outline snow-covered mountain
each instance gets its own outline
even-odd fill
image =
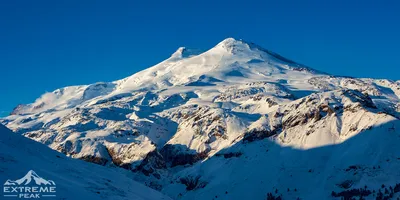
[[[0,180],[3,181],[5,186],[24,186],[29,184],[57,186],[55,194],[58,199],[125,199],[156,200],[163,199],[167,200],[171,198],[134,181],[129,174],[124,170],[103,167],[90,163],[70,158],[41,144],[11,132],[11,131],[2,125],[0,125]],[[47,180],[41,177],[34,171],[29,169],[35,169],[40,175],[53,180]],[[1,194],[2,199],[4,194]]]
[[[72,157],[107,166],[119,166],[131,172],[137,180],[175,199],[263,199],[281,195],[285,199],[327,199],[357,193],[361,187],[363,192],[372,191],[366,198],[375,198],[378,194],[382,184],[393,189],[386,195],[399,196],[397,189],[393,190],[400,179],[398,168],[400,164],[400,121],[400,82],[383,79],[356,78],[333,76],[294,62],[255,44],[228,38],[206,52],[180,48],[169,58],[154,66],[123,79],[108,83],[97,83],[89,85],[65,87],[43,95],[31,104],[18,106],[9,117],[2,119],[2,123],[14,131]]]

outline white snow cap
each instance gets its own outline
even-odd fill
[[[225,39],[216,45],[215,48],[222,48],[230,52],[231,52],[235,49],[249,49],[250,46],[247,43],[240,39],[240,40],[230,37]]]

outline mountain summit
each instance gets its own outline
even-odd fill
[[[154,66],[134,74],[124,79],[108,83],[100,83],[84,86],[74,86],[59,89],[51,93],[45,94],[34,103],[29,105],[20,105],[12,112],[16,114],[29,113],[51,109],[58,107],[73,107],[85,101],[99,97],[121,95],[135,91],[150,90],[160,90],[175,87],[180,87],[190,85],[233,85],[239,83],[258,81],[280,82],[282,80],[292,80],[286,82],[287,87],[290,87],[296,90],[312,90],[312,87],[304,88],[299,88],[297,83],[306,81],[312,77],[325,76],[326,74],[294,62],[275,53],[264,49],[257,45],[232,38],[227,38],[209,50],[204,52],[197,50],[193,50],[181,47],[169,58],[162,62]],[[209,82],[205,80],[200,80],[202,77],[212,77],[208,80],[221,80],[217,83]]]
[[[262,80],[269,79],[273,80],[297,76],[306,76],[310,74],[325,74],[296,63],[277,54],[262,48],[254,44],[231,38],[227,38],[209,50],[200,54],[190,54],[185,56],[186,48],[180,48],[173,54],[171,58],[180,58],[178,59],[168,59],[159,64],[137,73],[125,79],[116,82],[119,86],[118,88],[124,91],[142,88],[161,89],[168,87],[188,84],[202,76],[209,76],[227,82],[237,82],[246,81],[247,78]]]
[[[284,199],[327,199],[357,194],[368,195],[374,190],[378,191],[382,184],[395,188],[400,176],[397,172],[400,165],[400,134],[400,82],[383,79],[357,78],[331,76],[290,60],[255,44],[231,38],[227,38],[206,52],[193,52],[186,48],[180,48],[169,58],[156,65],[120,80],[61,88],[43,95],[31,104],[18,106],[11,115],[1,120],[8,128],[72,157],[107,166],[116,166],[130,171],[135,179],[176,199],[271,199],[276,195],[282,195]]]
[[[177,51],[172,54],[170,59],[182,59],[192,57],[200,54],[204,52],[198,49],[189,49],[185,47],[180,47],[176,50]]]

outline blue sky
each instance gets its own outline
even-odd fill
[[[16,104],[32,102],[44,92],[70,85],[87,84],[102,81],[113,81],[130,75],[164,60],[180,46],[204,49],[209,49],[224,38],[231,37],[251,41],[291,59],[319,70],[338,75],[349,75],[358,77],[386,78],[400,80],[400,24],[400,1],[326,1],[322,0],[286,1],[224,1],[110,1],[0,1],[0,83],[3,89],[1,93],[0,115],[10,112]]]

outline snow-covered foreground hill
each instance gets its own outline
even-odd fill
[[[32,169],[42,176],[51,179],[56,187],[55,194],[57,199],[123,199],[130,200],[134,199],[145,200],[149,200],[170,199],[170,198],[158,192],[132,180],[131,176],[122,170],[118,169],[107,168],[82,161],[69,158],[64,155],[52,150],[41,144],[11,132],[11,131],[0,124],[0,180],[6,182],[6,180],[15,179],[23,177],[27,172],[32,173]],[[15,197],[4,197],[2,192],[1,198],[7,198],[12,199]]]
[[[168,59],[154,66],[118,81],[79,86],[66,87],[43,95],[31,104],[18,106],[9,117],[2,119],[2,123],[14,131],[70,156],[109,167],[118,166],[127,170],[139,181],[175,199],[241,199],[245,198],[260,199],[281,195],[285,199],[326,199],[361,195],[371,199],[377,197],[380,189],[395,197],[399,195],[396,180],[400,180],[400,174],[397,169],[400,163],[399,143],[400,81],[332,76],[294,62],[254,44],[229,38],[203,53],[181,47]]]

